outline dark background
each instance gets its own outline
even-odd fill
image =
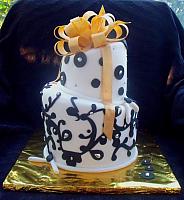
[[[54,80],[58,72],[59,62],[59,58],[54,54],[53,47],[56,41],[53,35],[53,31],[56,26],[69,23],[69,19],[79,16],[87,10],[99,11],[102,3],[108,12],[113,13],[116,18],[132,22],[129,26],[130,33],[127,39],[128,47],[128,96],[134,99],[140,107],[139,120],[139,129],[146,130],[156,137],[162,151],[166,157],[181,185],[184,186],[184,167],[182,151],[183,142],[182,135],[184,131],[184,52],[184,31],[182,26],[178,19],[172,10],[164,3],[152,1],[142,1],[94,0],[89,1],[81,0],[72,1],[52,0],[44,0],[40,1],[34,0],[20,0],[10,10],[2,26],[0,34],[0,135],[0,179],[1,185],[28,140],[31,136],[35,129],[42,128],[42,122],[40,117],[41,105],[41,98],[39,93],[46,82]],[[34,192],[19,192],[5,191],[1,188],[0,199],[40,199],[73,198],[116,199],[124,198],[129,199],[152,199],[156,197],[163,199],[184,199],[184,194],[178,195],[110,195],[54,194]]]

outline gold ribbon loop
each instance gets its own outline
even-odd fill
[[[64,45],[65,41],[63,40],[58,41],[54,46],[54,49],[57,54],[60,55],[69,55],[69,52],[65,50],[65,43]]]
[[[109,23],[110,24],[114,22],[115,20],[114,14],[113,16],[111,13],[106,13],[105,15],[104,13],[104,18],[106,18]]]
[[[57,42],[55,46],[55,50],[57,54],[62,55],[66,55],[73,54],[79,51],[83,51],[87,50],[91,48],[95,48],[106,45],[107,43],[112,42],[116,42],[124,39],[128,36],[129,30],[128,32],[128,27],[126,26],[127,22],[119,21],[121,20],[115,21],[115,17],[110,13],[105,13],[105,10],[103,6],[102,6],[100,11],[99,14],[94,13],[96,12],[91,11],[87,11],[82,17],[78,17],[71,19],[69,25],[59,26],[55,28],[54,33],[55,37],[61,41]],[[110,39],[109,34],[114,30],[116,34],[116,36],[112,38],[111,37]],[[68,42],[69,51],[65,49],[64,44]]]
[[[66,25],[63,31],[64,32],[68,35],[71,37],[69,38],[72,38],[78,36],[77,30],[76,30],[74,26],[73,28],[73,24],[69,23],[71,24]]]
[[[55,28],[54,31],[54,35],[57,39],[61,39],[68,40],[69,38],[65,33],[66,26],[59,26]]]
[[[106,45],[107,41],[106,43],[106,37],[104,33],[103,32],[101,33],[92,34],[91,38],[92,36],[92,39],[94,48],[100,47],[101,46]]]
[[[73,53],[75,53],[81,51],[81,49],[79,45],[79,35],[78,37],[70,38],[68,43],[70,51]]]
[[[89,19],[97,15],[95,12],[91,11],[87,11],[86,14],[85,12],[83,16],[85,20],[89,21]]]

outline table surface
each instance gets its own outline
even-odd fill
[[[47,199],[52,200],[60,198],[65,199],[84,199],[88,198],[99,199],[128,199],[135,200],[152,199],[159,198],[162,200],[173,199],[184,199],[184,193],[182,190],[181,194],[173,195],[144,195],[140,194],[136,195],[137,194],[127,195],[112,195],[106,194],[108,195],[96,194],[87,194],[75,193],[71,194],[65,193],[62,194],[52,193],[30,192],[16,191],[17,192],[5,190],[2,187],[3,181],[11,169],[18,157],[22,150],[25,146],[30,137],[31,137],[32,133],[28,131],[19,129],[19,130],[6,132],[6,134],[2,134],[0,142],[0,184],[1,182],[0,191],[0,200],[9,200],[15,199],[16,194],[16,199],[23,200],[23,199],[30,200],[35,200],[40,199],[45,200]],[[172,134],[167,137],[163,135],[156,137],[157,141],[160,146],[162,151],[166,157],[174,173],[182,188],[184,187],[184,162],[182,152],[182,140],[173,140]]]

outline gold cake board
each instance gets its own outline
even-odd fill
[[[146,194],[157,193],[175,194],[180,192],[181,188],[165,158],[160,151],[159,147],[148,133],[142,132],[138,133],[138,145],[139,154],[137,159],[134,163],[127,167],[116,171],[99,173],[85,173],[73,172],[60,169],[60,174],[54,174],[49,164],[45,163],[34,163],[27,160],[29,156],[33,155],[38,156],[42,156],[43,144],[40,143],[43,139],[43,134],[37,131],[30,140],[6,178],[3,184],[4,189],[29,191],[34,190],[45,192],[67,192],[100,193],[123,194],[142,193]]]

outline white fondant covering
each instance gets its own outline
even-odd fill
[[[86,172],[99,172],[115,170],[130,164],[137,158],[138,151],[135,145],[137,129],[136,128],[136,119],[139,108],[133,101],[125,101],[127,89],[127,50],[123,43],[118,42],[116,43],[107,44],[111,47],[112,57],[112,93],[113,104],[117,106],[115,122],[112,141],[107,139],[104,145],[98,142],[99,138],[104,137],[103,133],[104,105],[101,99],[101,84],[99,87],[95,88],[91,86],[91,81],[94,79],[98,79],[101,83],[102,72],[102,67],[99,63],[99,59],[102,57],[101,48],[94,49],[84,52],[87,58],[86,64],[82,67],[76,67],[74,61],[75,55],[71,55],[67,64],[66,65],[64,56],[62,60],[61,73],[64,72],[66,76],[66,80],[64,82],[64,87],[59,80],[57,83],[49,83],[51,86],[43,88],[43,93],[42,100],[44,109],[43,114],[45,130],[45,138],[52,138],[55,146],[53,149],[53,143],[50,139],[46,148],[48,152],[52,152],[54,162],[57,166],[68,170]],[[119,79],[116,78],[115,73],[115,68],[120,65],[123,66],[123,77]],[[64,139],[64,134],[69,130],[72,136],[67,140]],[[79,155],[80,159],[72,164],[72,159],[77,159],[72,156]],[[124,92],[122,95],[118,94],[118,90],[122,87],[124,88]],[[102,152],[103,156],[99,159],[99,155],[94,155],[94,152]],[[95,105],[96,112],[90,112],[93,106],[91,105]],[[58,96],[57,100],[52,104],[53,100]],[[46,109],[49,104],[51,105],[49,109]],[[85,153],[85,147],[89,148]],[[135,114],[133,119],[132,111]],[[120,137],[117,142],[116,137]],[[54,166],[53,170],[56,170],[56,166]],[[120,147],[118,149],[118,141]],[[119,129],[116,127],[122,127]]]
[[[101,85],[97,88],[93,88],[91,85],[91,81],[94,79],[102,80],[102,67],[99,63],[99,60],[102,56],[102,50],[100,50],[104,47],[100,47],[102,48],[97,48],[91,49],[85,52],[85,54],[87,57],[87,62],[84,67],[78,68],[74,63],[74,59],[75,55],[71,55],[68,63],[66,65],[64,61],[65,60],[65,56],[63,57],[61,67],[61,72],[64,72],[66,75],[66,82],[64,87],[73,91],[77,93],[81,94],[85,96],[94,98],[101,99]],[[111,48],[112,56],[112,92],[113,90],[112,99],[114,101],[122,100],[124,99],[122,98],[126,96],[127,88],[127,50],[125,46],[122,42],[118,42],[114,43],[108,44]],[[119,66],[119,65],[123,66],[124,70],[124,75],[122,79],[121,80],[117,80],[114,75],[114,72],[117,66]],[[124,89],[124,95],[119,95],[117,90],[121,87],[125,88]]]
[[[48,113],[50,116],[52,112],[57,114],[57,118],[53,120],[57,125],[59,120],[65,120],[66,124],[60,126],[60,130],[61,134],[66,129],[71,131],[72,135],[72,139],[69,141],[63,141],[63,148],[68,151],[77,152],[81,152],[80,147],[89,143],[90,139],[80,139],[79,136],[82,132],[86,136],[90,134],[86,131],[92,129],[88,121],[81,121],[83,120],[76,121],[76,116],[69,116],[67,113],[67,108],[72,107],[71,98],[77,96],[62,91],[62,87],[59,82],[56,84],[54,84],[49,88],[43,90],[43,105],[48,104],[48,99],[50,96],[53,100],[60,91],[61,95],[52,107]],[[52,150],[52,143],[49,144],[49,148],[51,149],[54,156],[54,159],[58,167],[65,169],[74,171],[89,172],[100,172],[113,170],[121,168],[126,166],[136,160],[137,154],[137,149],[136,147],[132,149],[130,158],[127,155],[127,150],[121,147],[117,152],[117,157],[116,161],[111,161],[112,154],[115,149],[116,148],[112,146],[113,140],[107,140],[107,143],[104,145],[98,144],[94,146],[93,150],[101,150],[104,154],[103,160],[94,160],[89,152],[82,155],[82,162],[76,164],[76,167],[68,166],[65,160],[62,159],[62,151],[57,149],[59,148],[59,142],[57,144],[58,136],[53,134],[52,135],[56,145],[56,150]],[[124,101],[119,101],[117,105],[121,111],[121,114],[117,118],[117,125],[122,127],[125,121],[130,124],[131,121],[131,109],[138,113],[138,106],[133,102],[129,104]],[[75,101],[76,106],[79,110],[79,115],[90,112],[91,106],[94,102],[98,109],[104,108],[103,102],[95,102],[88,99],[85,99],[79,95]],[[102,111],[95,113],[91,113],[90,117],[96,125],[97,129],[96,139],[102,135],[102,127],[104,115]],[[129,135],[130,127],[121,133],[120,141],[122,142],[128,136],[128,141],[127,143],[130,147],[133,143],[133,140],[136,140],[136,128],[134,123],[134,134],[132,138]],[[46,122],[45,123],[46,136],[48,136],[47,130],[48,128]]]

